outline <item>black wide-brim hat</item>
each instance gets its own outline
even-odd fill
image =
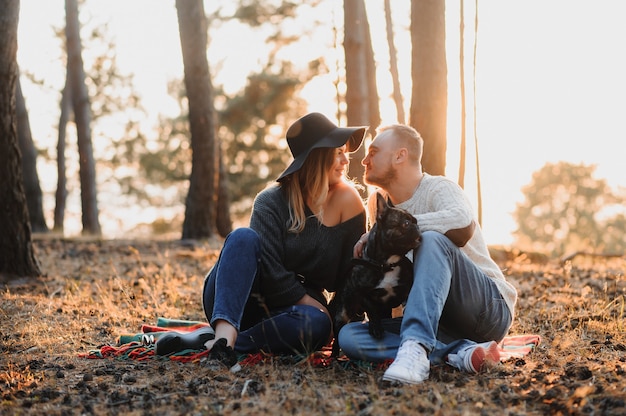
[[[287,131],[286,136],[289,147],[294,158],[293,162],[287,167],[277,179],[279,181],[287,176],[300,169],[308,156],[313,149],[320,148],[337,148],[346,145],[348,154],[356,151],[360,146],[367,130],[367,126],[354,127],[338,127],[321,113],[309,113],[296,121],[291,125]]]

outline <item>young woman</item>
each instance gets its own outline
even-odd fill
[[[348,154],[358,149],[366,131],[365,127],[339,128],[320,113],[310,113],[289,126],[286,137],[294,160],[278,178],[276,183],[258,194],[254,202],[249,228],[236,229],[227,237],[217,262],[206,277],[203,290],[203,307],[212,329],[185,338],[185,346],[202,341],[207,349],[231,349],[243,353],[262,351],[283,354],[310,353],[327,344],[332,338],[332,326],[324,291],[332,292],[349,270],[354,245],[365,231],[366,216],[363,203],[357,190],[346,178]],[[161,351],[173,352],[160,339]]]

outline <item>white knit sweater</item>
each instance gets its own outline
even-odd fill
[[[471,208],[471,204],[464,191],[454,182],[443,176],[434,176],[424,173],[423,178],[411,198],[395,206],[406,210],[415,216],[421,231],[434,231],[444,234],[449,230],[467,227],[472,219],[477,223],[473,236],[461,250],[466,255],[488,276],[493,279],[513,315],[517,297],[516,289],[505,278],[501,270],[490,256],[480,228]],[[368,209],[371,219],[375,219],[376,204],[373,192],[368,202]]]

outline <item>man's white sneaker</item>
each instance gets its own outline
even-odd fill
[[[486,342],[478,344],[474,344],[464,347],[455,354],[449,354],[447,358],[447,363],[458,369],[470,373],[475,373],[494,366],[500,361],[500,356],[498,347],[495,341]]]
[[[383,380],[388,381],[396,381],[411,384],[418,384],[428,379],[429,375],[430,363],[426,351],[423,346],[416,341],[410,339],[403,342],[399,348],[396,356],[393,362],[385,372],[383,376]]]

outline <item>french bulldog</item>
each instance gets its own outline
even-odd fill
[[[414,216],[402,209],[394,207],[390,200],[386,200],[381,194],[377,193],[376,220],[369,233],[361,258],[353,258],[352,268],[343,285],[337,290],[329,308],[334,317],[335,336],[346,323],[363,320],[366,313],[369,321],[369,332],[374,338],[381,339],[383,335],[382,318],[391,317],[391,310],[406,301],[413,282],[413,264],[405,255],[411,250],[416,249],[421,245],[421,233]],[[333,347],[334,354],[338,353],[339,347],[336,341]]]

